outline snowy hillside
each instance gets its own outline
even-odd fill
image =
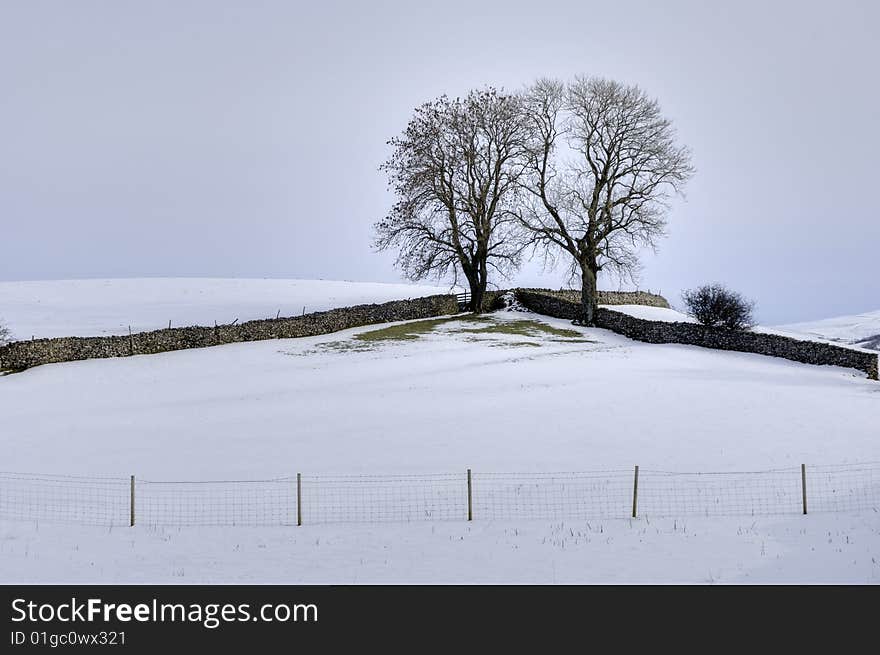
[[[277,314],[288,316],[365,303],[374,303],[450,292],[449,287],[315,280],[276,279],[160,278],[138,279],[74,280],[16,282],[0,282],[0,319],[6,323],[15,338],[127,334],[129,325],[134,332],[161,329],[171,321],[173,326],[204,325],[273,317]]]
[[[804,335],[808,337],[816,337],[832,341],[855,345],[865,348],[880,350],[880,311],[834,318],[811,322],[792,324],[781,326],[779,329]]]
[[[827,463],[880,460],[876,423],[880,402],[876,384],[854,370],[804,365],[768,357],[675,345],[646,345],[603,330],[574,327],[567,321],[505,311],[474,325],[472,320],[440,319],[415,324],[431,328],[408,335],[398,328],[373,340],[376,325],[315,337],[238,344],[152,355],[48,365],[0,378],[0,442],[4,470],[78,474],[137,474],[159,479],[267,478],[295,472],[386,473],[457,471],[469,466],[482,471],[554,471],[641,466],[670,470],[751,470],[810,462]],[[561,334],[522,329],[522,316]]]
[[[665,322],[683,322],[692,323],[697,321],[688,315],[671,308],[666,308],[642,305],[607,305],[607,309],[627,314],[634,317],[646,320]]]
[[[475,497],[484,499],[480,473],[623,470],[621,518],[547,520],[539,518],[277,525],[95,527],[0,517],[0,583],[24,582],[478,582],[623,582],[808,581],[873,582],[880,580],[880,530],[872,511],[741,515],[628,518],[629,473],[637,463],[643,471],[706,472],[785,471],[784,493],[798,494],[799,467],[880,462],[876,425],[880,402],[877,384],[849,369],[803,365],[769,357],[675,345],[653,345],[529,313],[503,312],[479,318],[453,317],[364,327],[316,337],[237,344],[153,355],[48,365],[0,378],[0,447],[5,471],[146,480],[268,480],[296,475],[459,474],[471,467],[476,473]],[[51,305],[65,310],[30,316],[31,326],[49,333],[112,328],[120,312],[71,282],[91,304],[67,302],[58,288]],[[426,287],[287,281],[282,288],[321,307],[435,292]],[[263,313],[276,300],[247,281],[209,292],[191,320],[206,322],[221,308],[242,319],[245,307]],[[173,306],[185,311],[187,294],[180,290],[175,303],[112,284],[114,302],[149,321]],[[674,318],[669,309],[623,308],[658,318]],[[223,510],[229,501],[205,497],[206,509]],[[642,478],[638,498],[650,499],[650,478]],[[748,499],[755,489],[733,488],[735,499]],[[333,299],[321,299],[319,286],[334,290]],[[5,288],[6,298],[28,296]],[[861,490],[869,503],[877,490]]]

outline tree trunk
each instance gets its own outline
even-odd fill
[[[582,308],[582,315],[577,323],[587,326],[594,326],[594,320],[595,312],[597,305],[597,279],[596,272],[587,264],[581,264],[582,276],[582,288],[581,292]]]
[[[488,274],[486,259],[478,254],[479,261],[475,263],[474,270],[474,275],[469,279],[469,283],[471,291],[471,303],[470,307],[472,312],[478,314],[482,312],[483,306],[483,300],[487,286]]]
[[[471,297],[470,310],[474,313],[479,314],[482,310],[482,304],[486,286],[486,281],[477,279],[473,280],[469,280],[469,284],[471,293]]]

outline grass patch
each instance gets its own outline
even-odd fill
[[[318,349],[325,351],[332,351],[341,353],[367,351],[372,349],[371,344],[353,341],[335,341],[318,344]]]
[[[508,335],[564,343],[596,343],[586,338],[578,331],[551,326],[534,320],[526,319],[501,320],[485,315],[462,315],[423,320],[389,326],[356,334],[350,339],[321,343],[313,350],[302,353],[329,351],[343,353],[371,351],[384,342],[414,341],[425,335],[438,332],[449,335],[461,335],[467,342],[482,343],[491,347],[528,348],[541,347],[541,341],[532,341],[492,339],[492,335]]]
[[[550,337],[548,341],[572,343],[593,343],[578,331],[555,327],[531,319],[499,320],[490,316],[482,315],[466,315],[423,320],[389,326],[356,334],[350,340],[329,342],[320,344],[319,349],[340,352],[354,352],[370,350],[382,342],[412,341],[432,333],[436,333],[441,326],[443,334],[462,334],[469,341],[487,342],[487,339],[479,339],[474,335],[507,335],[531,338],[543,338]],[[541,343],[525,341],[504,341],[502,342],[489,342],[490,346],[513,347],[540,347]]]
[[[568,329],[558,328],[532,320],[520,319],[509,321],[492,321],[480,327],[458,330],[463,333],[476,334],[507,334],[519,336],[536,337],[547,335],[566,338],[575,338],[584,336],[579,332]]]
[[[373,342],[407,340],[413,340],[417,339],[422,335],[432,332],[441,324],[464,319],[458,318],[443,318],[441,319],[432,319],[396,325],[355,335],[354,339],[361,342]]]
[[[491,347],[513,348],[524,347],[541,347],[541,344],[536,342],[522,341],[512,341],[508,342],[502,341],[498,341],[496,342],[492,342],[488,344]]]

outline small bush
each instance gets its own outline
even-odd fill
[[[696,289],[683,291],[682,296],[689,314],[701,324],[709,326],[718,326],[735,330],[744,330],[754,325],[753,316],[754,302],[746,299],[742,295],[716,283],[702,286]]]
[[[0,321],[0,346],[7,344],[11,341],[11,334],[8,328],[4,325],[2,321]]]

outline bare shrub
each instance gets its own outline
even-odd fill
[[[713,283],[682,292],[682,298],[688,310],[688,314],[704,325],[722,327],[735,330],[745,330],[754,324],[753,318],[754,302],[745,298],[737,292],[733,291],[718,283]]]

